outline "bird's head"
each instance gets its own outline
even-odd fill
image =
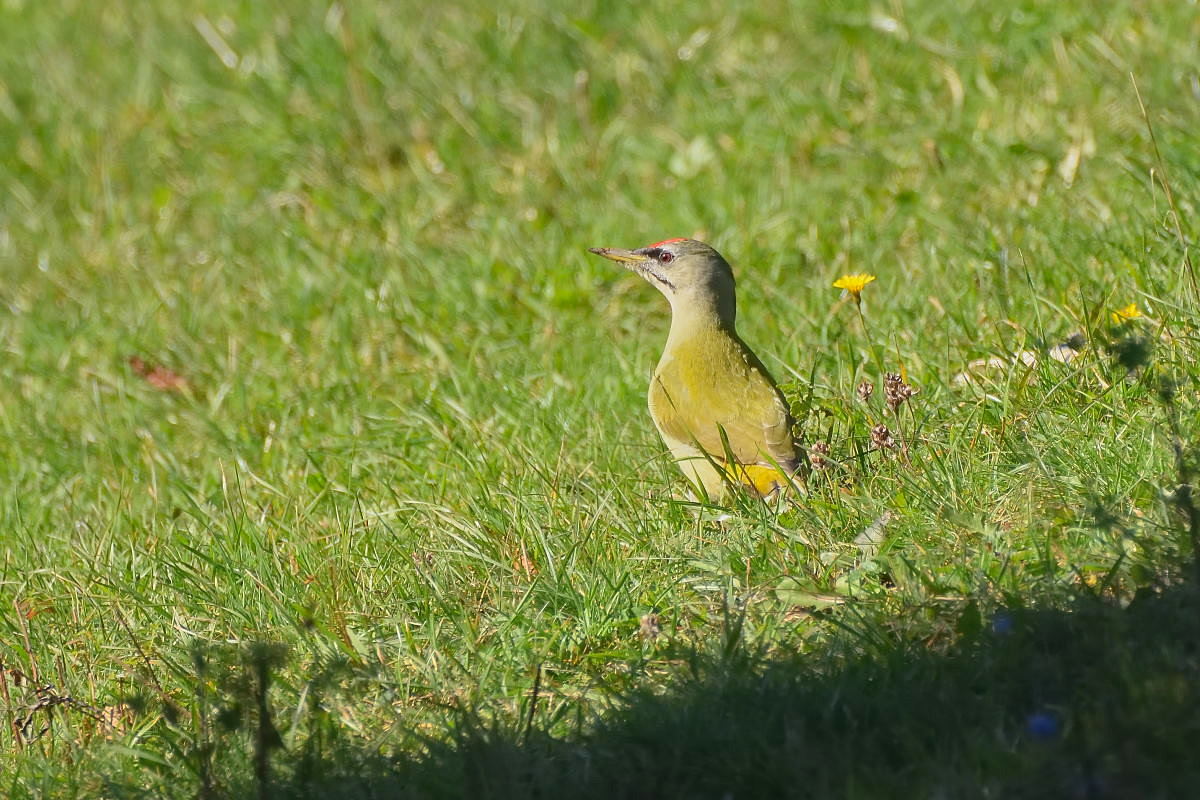
[[[659,242],[634,250],[611,248],[590,248],[590,252],[620,263],[630,270],[639,274],[663,293],[671,303],[674,314],[709,311],[717,314],[722,322],[733,323],[735,311],[735,290],[732,269],[723,257],[708,244],[688,238],[676,238]]]

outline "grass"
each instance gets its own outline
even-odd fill
[[[1188,490],[1196,442],[1197,290],[1190,263],[1200,176],[1193,12],[1186,3],[725,3],[600,5],[446,3],[419,13],[385,4],[8,2],[0,6],[0,656],[7,736],[0,751],[5,796],[456,796],[715,796],[1177,796],[1195,784],[1196,602],[1189,584]],[[706,238],[729,257],[739,277],[741,331],[794,396],[806,441],[828,441],[836,467],[816,475],[805,503],[779,513],[742,501],[727,522],[672,500],[682,487],[644,411],[645,384],[669,323],[662,298],[585,248],[639,245],[678,234]],[[881,372],[899,370],[921,391],[894,416],[884,412]],[[842,273],[875,273],[859,314],[830,285]],[[1026,351],[1041,358],[955,383],[971,361]],[[882,421],[908,446],[908,459],[869,447],[869,429]],[[1078,332],[1086,344],[1068,365],[1044,353]],[[1146,316],[1115,325],[1109,315],[1134,301]],[[877,384],[870,405],[854,398],[863,379]]]

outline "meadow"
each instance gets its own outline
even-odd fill
[[[1194,2],[707,0],[691,3],[321,3],[0,1],[0,716],[0,794],[6,797],[690,797],[1184,797],[1200,786],[1200,604],[1194,558],[1200,515],[1191,493],[1200,427],[1196,253],[1200,175],[1200,15]],[[795,502],[776,506],[734,496],[723,508],[691,502],[645,411],[645,388],[670,323],[662,296],[586,248],[635,247],[676,235],[704,239],[726,254],[738,278],[740,331],[788,391],[803,441],[830,449]],[[884,373],[899,372],[918,392],[895,410],[883,398]],[[859,307],[832,283],[855,272],[874,274]],[[894,448],[870,438],[876,425],[887,424]]]

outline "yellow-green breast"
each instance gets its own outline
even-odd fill
[[[744,465],[779,465],[792,472],[796,468],[797,455],[791,431],[792,420],[785,401],[761,362],[733,332],[715,326],[691,332],[687,337],[672,337],[652,379],[649,392],[649,407],[656,426],[672,451],[695,444],[719,462],[726,462],[726,446],[721,437],[722,429],[735,462]]]

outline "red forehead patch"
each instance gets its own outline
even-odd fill
[[[647,249],[660,247],[666,245],[683,241],[686,241],[686,237],[678,237],[665,240],[649,245]]]

